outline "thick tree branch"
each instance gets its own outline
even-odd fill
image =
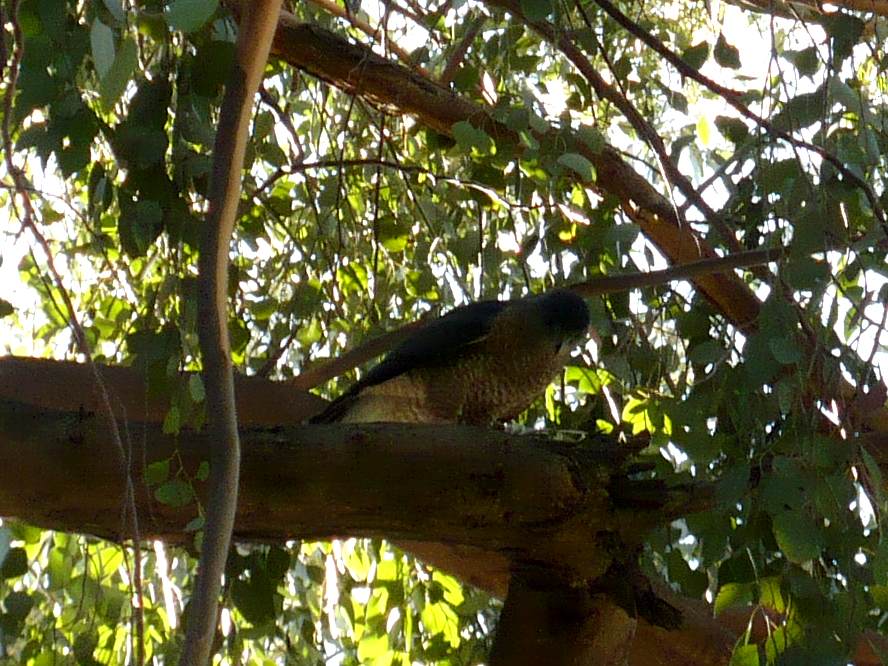
[[[677,488],[662,492],[662,506],[633,505],[633,483],[646,501],[643,483],[626,479],[623,469],[626,449],[604,439],[582,445],[465,426],[380,425],[268,426],[243,429],[242,492],[237,509],[236,535],[240,539],[324,538],[336,535],[387,537],[465,545],[557,566],[567,580],[583,581],[601,574],[601,554],[594,542],[603,532],[627,543],[638,543],[651,526],[671,520],[674,511],[663,511],[676,501],[688,510],[706,510],[712,498]],[[62,378],[88,385],[88,368],[63,363],[4,358],[0,363],[0,515],[15,516],[42,526],[89,532],[117,541],[131,536],[120,528],[120,491],[125,485],[101,419],[87,400],[66,412],[47,408],[39,391],[20,391],[23,368],[29,369],[28,384],[48,386]],[[200,499],[212,492],[194,477],[198,468],[217,445],[212,432],[164,434],[159,423],[129,422],[145,450],[128,462],[136,482],[137,509],[145,516],[142,537],[176,540],[194,516],[195,504],[181,508],[158,503],[145,481],[145,465],[164,459],[182,460],[179,478],[190,479]],[[608,491],[612,479],[620,478],[619,506]],[[119,369],[108,378],[126,378],[134,373]],[[253,390],[263,392],[271,383],[254,381]],[[69,395],[84,395],[73,383],[66,385]]]
[[[215,143],[208,218],[199,257],[199,318],[198,327],[206,393],[208,432],[213,442],[210,471],[210,491],[197,579],[194,584],[190,613],[180,663],[184,666],[199,666],[210,662],[212,642],[217,622],[218,598],[237,508],[240,450],[228,327],[228,269],[230,246],[240,198],[241,180],[254,98],[262,78],[280,12],[281,0],[256,0],[247,9],[239,31],[235,63],[223,98]]]
[[[401,536],[400,543],[418,556],[502,597],[509,585],[511,553],[501,547],[522,531],[531,542],[557,528],[557,522],[579,505],[602,508],[599,526],[613,519],[606,497],[595,497],[605,486],[580,481],[563,450],[535,438],[512,438],[500,432],[465,428],[423,428],[403,426],[353,429],[311,426],[286,428],[319,408],[320,400],[280,384],[251,378],[238,381],[238,412],[251,435],[245,437],[241,501],[235,532],[237,540],[276,543],[293,538],[357,534]],[[14,515],[45,527],[95,534],[116,540],[128,538],[119,525],[121,474],[111,457],[107,433],[98,421],[96,398],[89,393],[90,370],[81,364],[6,357],[0,360],[0,515]],[[110,389],[121,399],[116,408],[129,415],[131,432],[146,445],[133,462],[141,515],[148,517],[145,536],[179,542],[190,539],[183,529],[196,512],[195,504],[177,509],[154,501],[153,488],[145,486],[142,465],[177,453],[185,460],[184,479],[211,455],[207,435],[162,436],[157,423],[162,420],[166,398],[146,396],[144,379],[130,368],[102,368]],[[646,666],[677,664],[725,665],[750,620],[750,609],[736,609],[713,619],[711,607],[702,601],[682,598],[660,584],[654,591],[683,614],[682,626],[672,631],[639,621],[629,663]],[[853,658],[859,666],[879,665],[870,642],[885,648],[885,639],[868,633]],[[594,545],[585,539],[568,561],[583,567],[602,566],[587,553]],[[621,457],[602,450],[590,469],[615,470]],[[764,640],[768,630],[757,611],[753,615],[752,640]],[[570,541],[533,551],[554,554]],[[591,526],[575,525],[580,540]],[[629,513],[618,517],[620,524],[633,522]],[[491,523],[489,534],[486,525],[472,525],[472,519]],[[520,508],[504,520],[506,507]],[[455,546],[464,541],[488,547]],[[446,537],[451,543],[432,543]]]
[[[502,613],[490,657],[490,666],[539,666],[541,655],[545,655],[545,663],[552,666],[571,666],[579,664],[594,664],[598,666],[624,666],[630,655],[637,624],[635,616],[615,602],[612,596],[552,580],[547,574],[514,572]]]
[[[344,6],[332,0],[308,0],[326,12],[347,20],[353,26],[374,41],[379,41],[382,26],[374,28],[366,21],[346,10]],[[386,46],[393,53],[407,66],[428,77],[428,71],[422,66],[416,63],[408,53],[386,35]]]

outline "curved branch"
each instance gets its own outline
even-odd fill
[[[180,662],[184,666],[200,665],[209,663],[218,610],[218,598],[237,508],[240,455],[233,372],[231,363],[227,305],[229,248],[236,220],[241,188],[241,181],[253,101],[261,80],[280,13],[281,0],[257,0],[246,9],[238,37],[236,59],[222,103],[216,138],[208,221],[201,245],[199,264],[199,336],[204,368],[208,430],[214,443],[211,454],[210,491],[198,575],[195,582],[187,631]]]

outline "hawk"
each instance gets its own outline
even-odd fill
[[[565,364],[573,347],[584,338],[590,323],[589,311],[583,299],[571,291],[561,289],[510,301],[480,301],[459,307],[421,327],[395,348],[377,365],[310,422],[317,423],[413,422],[418,423],[461,423],[485,425],[513,418],[522,412],[544,389]]]

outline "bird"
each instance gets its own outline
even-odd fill
[[[314,423],[361,423],[384,422],[489,425],[513,419],[526,409],[565,365],[573,348],[587,335],[590,324],[589,309],[581,296],[566,289],[556,289],[544,293],[507,301],[485,300],[460,306],[420,327],[396,347],[377,365],[309,422]]]

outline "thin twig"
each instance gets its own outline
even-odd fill
[[[477,36],[486,20],[486,16],[482,14],[472,20],[469,25],[462,39],[457,45],[449,57],[445,67],[438,80],[439,84],[446,87],[451,81],[464,60],[469,48]]]
[[[598,277],[591,280],[573,285],[569,288],[584,296],[591,296],[619,292],[646,287],[657,286],[678,280],[688,280],[698,276],[722,273],[738,268],[748,268],[780,260],[786,253],[786,248],[773,248],[738,252],[719,257],[705,259],[672,266],[666,269],[647,272]]]
[[[280,14],[281,0],[264,0],[245,5],[237,42],[237,52],[221,107],[215,144],[208,217],[199,255],[199,339],[203,360],[208,432],[212,442],[208,503],[198,575],[194,585],[188,624],[180,660],[181,666],[204,666],[209,663],[217,622],[221,581],[228,554],[237,506],[240,450],[228,325],[228,285],[230,245],[236,221],[241,189],[241,175],[245,158],[254,96],[261,81]]]

